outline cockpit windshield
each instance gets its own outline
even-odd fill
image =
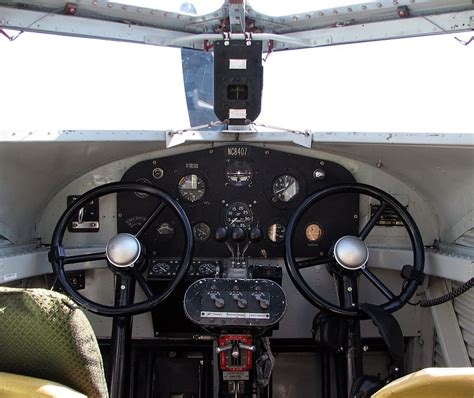
[[[2,127],[6,129],[145,130],[181,129],[217,121],[213,111],[213,48],[202,49],[161,47],[152,34],[142,38],[147,44],[102,40],[95,38],[69,37],[14,30],[3,28],[0,37],[0,51],[2,55],[2,91],[9,94],[0,96]],[[470,33],[446,34],[404,39],[369,41],[344,45],[318,45],[316,39],[306,39],[307,32],[296,32],[297,38],[318,47],[282,51],[270,48],[270,39],[263,46],[264,79],[261,114],[256,122],[284,128],[327,132],[343,132],[464,133],[473,131],[469,118],[472,89],[469,85],[474,56],[471,46],[461,45],[458,39],[469,41]],[[222,8],[222,0],[202,1],[159,1],[159,8],[173,13],[172,18],[196,18]],[[254,0],[245,4],[254,15],[292,15],[314,9],[315,3],[311,1],[273,2]],[[317,2],[317,8],[323,10],[327,7],[344,7],[344,12],[349,13],[372,7],[371,2],[345,8],[349,0]],[[114,12],[131,12],[131,7],[158,7],[156,1],[134,0],[121,5],[109,2]],[[134,15],[147,14],[150,19],[153,8],[133,8]],[[54,16],[52,12],[43,15],[37,24],[41,30],[44,18]],[[332,8],[331,18],[342,12]],[[329,43],[337,37],[332,33],[326,39]],[[277,25],[282,18],[275,19],[271,22]],[[185,29],[194,29],[190,21]],[[425,18],[433,29],[439,29]],[[129,22],[128,30],[136,25]],[[269,24],[268,32],[276,26]],[[166,20],[166,12],[159,16]],[[306,16],[315,19],[315,13]]]

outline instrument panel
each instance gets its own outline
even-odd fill
[[[334,162],[264,148],[245,145],[229,145],[143,161],[134,165],[124,174],[122,181],[133,182],[137,181],[158,187],[172,196],[182,205],[191,222],[195,244],[194,257],[231,257],[232,253],[255,258],[283,257],[286,226],[294,210],[308,195],[333,184],[355,182],[354,178],[348,170]],[[335,241],[343,234],[356,234],[358,226],[358,195],[347,194],[330,198],[317,203],[307,212],[296,228],[295,251],[300,256],[324,256]],[[142,238],[148,254],[161,257],[179,257],[184,246],[183,229],[171,209],[165,208],[154,223]],[[117,219],[119,232],[136,233],[156,207],[160,201],[145,194],[121,192],[117,196]]]

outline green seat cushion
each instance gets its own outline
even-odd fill
[[[92,398],[102,398],[108,396],[102,360],[95,335],[85,315],[69,298],[59,293],[42,289],[20,289],[0,287],[0,371],[24,375],[58,382],[74,389]]]

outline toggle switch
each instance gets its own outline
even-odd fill
[[[218,308],[222,308],[225,306],[225,302],[224,299],[220,298],[220,293],[218,292],[214,293],[210,293],[210,299],[214,301],[214,305]]]

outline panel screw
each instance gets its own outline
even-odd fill
[[[363,346],[363,351],[366,352],[369,350],[369,347],[366,345]]]
[[[347,287],[347,291],[350,292],[352,292],[353,288],[352,290],[352,287],[348,286],[350,287]]]
[[[126,286],[125,285],[121,285],[121,290],[125,290],[126,288]]]

